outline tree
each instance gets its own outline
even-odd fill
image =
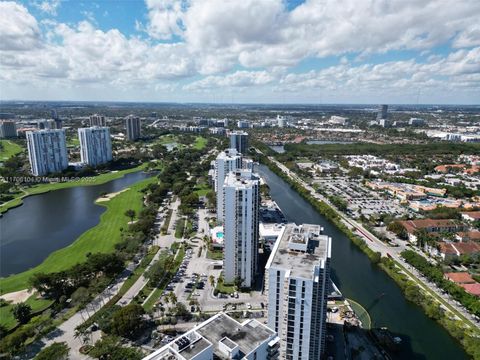
[[[25,303],[18,303],[11,310],[15,318],[20,324],[24,324],[28,322],[30,318],[32,309],[31,309],[30,305],[29,305]]]
[[[174,292],[170,292],[169,295],[171,302],[171,303],[175,305],[177,302],[177,298]]]
[[[381,254],[380,252],[376,252],[372,255],[372,259],[371,259],[374,264],[375,262],[375,264],[380,262],[381,258]]]
[[[209,281],[211,286],[214,287],[215,283],[215,279],[213,275],[210,275],[209,277]]]
[[[64,360],[68,359],[69,347],[65,342],[59,343],[55,342],[47,347],[41,350],[33,360]]]
[[[85,304],[89,301],[90,297],[90,294],[87,288],[83,287],[79,287],[71,296],[72,302],[75,305],[81,305]]]
[[[391,222],[387,227],[387,231],[388,230],[394,233],[402,239],[407,239],[408,234],[407,233],[404,227],[400,222],[396,221],[393,221],[395,222]]]
[[[97,341],[92,349],[88,355],[94,358],[104,360],[139,360],[143,358],[142,352],[136,349],[123,347],[121,345],[120,338],[113,336],[104,336],[102,339]]]
[[[137,304],[130,304],[118,310],[113,316],[112,319],[112,330],[113,334],[131,339],[134,338],[143,327],[144,325],[143,315],[145,314],[143,307]]]
[[[130,209],[129,209],[127,210],[126,210],[124,214],[131,219],[131,221],[132,223],[136,215],[136,212],[134,210]]]

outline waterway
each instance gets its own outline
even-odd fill
[[[23,206],[11,209],[0,218],[0,276],[3,277],[22,272],[38,265],[47,258],[50,253],[69,245],[74,241],[84,232],[99,223],[100,216],[106,209],[105,207],[95,204],[95,200],[103,193],[110,193],[119,191],[149,176],[144,172],[129,173],[123,177],[101,185],[72,187],[28,197],[23,200]]]
[[[406,300],[401,290],[388,275],[371,262],[367,256],[362,252],[340,231],[331,223],[319,213],[284,181],[265,166],[261,165],[257,167],[259,173],[265,180],[270,188],[270,194],[280,207],[288,221],[298,223],[311,223],[323,226],[326,234],[332,237],[332,279],[338,286],[345,297],[353,299],[362,305],[369,313],[372,319],[372,327],[386,326],[395,334],[404,339],[400,352],[392,354],[394,359],[410,360],[414,359],[453,360],[469,359],[459,343],[455,340],[439,325],[424,314],[422,309]]]

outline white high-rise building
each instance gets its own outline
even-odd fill
[[[126,127],[126,131],[127,139],[131,141],[134,141],[141,137],[141,122],[139,117],[136,117],[132,115],[129,115],[125,120]]]
[[[321,227],[317,225],[304,224],[299,226],[292,224],[287,224],[282,231],[273,249],[266,266],[265,284],[268,295],[268,326],[277,332],[281,340],[280,349],[280,355],[281,359],[296,360],[300,359],[311,360],[320,360],[325,348],[327,297],[329,290],[331,247],[331,238],[325,235],[320,235]]]
[[[110,135],[110,131],[108,127],[92,127],[88,128],[82,128],[78,129],[78,132],[80,144],[81,162],[94,167],[112,160],[112,148]]]
[[[250,170],[241,170],[228,173],[223,187],[224,195],[224,257],[223,261],[224,275],[224,279],[226,283],[232,283],[239,279],[242,287],[251,287],[254,283],[254,278],[257,272],[259,231],[259,177]]]
[[[202,323],[201,323],[143,359],[144,360],[203,360],[226,359],[251,360],[274,360],[278,359],[278,350],[279,338],[275,332],[260,322],[254,319],[248,319],[241,323],[227,315],[223,313],[218,313]]]
[[[106,120],[105,116],[97,114],[94,114],[89,117],[89,123],[90,127],[97,126],[101,127],[105,127],[106,125]]]
[[[36,176],[40,176],[52,173],[60,172],[68,167],[68,160],[66,144],[65,131],[60,129],[55,130],[50,130],[28,131],[26,133],[28,151],[32,174]]]
[[[248,133],[240,131],[238,131],[230,133],[230,148],[234,148],[235,149],[240,153],[244,155],[247,153],[248,147]]]
[[[214,180],[214,188],[216,193],[217,199],[217,222],[221,224],[223,221],[223,207],[224,203],[223,196],[223,187],[225,179],[228,173],[242,168],[242,158],[241,154],[236,151],[236,149],[227,149],[218,155],[215,161],[214,169],[215,173]]]
[[[286,121],[285,117],[280,115],[277,115],[277,126],[281,128],[285,127]]]
[[[4,120],[0,121],[0,138],[12,138],[17,136],[16,129],[16,125],[14,121],[13,121]]]

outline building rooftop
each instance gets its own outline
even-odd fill
[[[230,359],[225,350],[239,352],[235,358],[242,358],[253,351],[264,342],[273,340],[277,337],[275,332],[266,326],[254,319],[240,323],[224,313],[219,313],[174,340],[151,354],[144,358],[144,360],[187,360],[192,359],[201,353],[207,354],[209,350],[212,356],[206,358]]]
[[[452,273],[445,273],[445,277],[449,280],[456,283],[475,283],[475,281],[468,272],[454,272]]]
[[[231,148],[230,148],[223,151],[218,154],[217,159],[235,159],[241,157],[241,154],[236,151],[238,150]]]
[[[313,270],[315,266],[324,267],[324,262],[331,257],[331,239],[325,235],[321,235],[321,226],[309,224],[298,225],[291,223],[285,226],[274,247],[266,266],[267,269],[271,267],[276,268],[281,268],[290,270],[290,276],[311,279],[313,276]]]
[[[233,186],[237,188],[250,188],[255,184],[259,182],[258,176],[248,169],[238,170],[229,172],[226,177],[224,182],[224,186]]]
[[[405,228],[409,233],[412,233],[419,229],[434,227],[442,228],[455,227],[459,225],[458,221],[451,219],[419,219],[417,220],[408,220],[400,222]]]
[[[256,320],[248,320],[243,323],[240,323],[232,318],[221,312],[219,316],[215,316],[197,330],[198,333],[208,339],[213,345],[215,354],[222,357],[219,347],[220,342],[227,344],[235,343],[239,348],[240,353],[243,357],[253,351],[261,344],[267,340],[275,336],[275,332]]]
[[[476,220],[480,220],[480,211],[473,211],[469,212],[464,212],[461,214],[467,216]]]
[[[460,284],[460,286],[464,288],[466,292],[467,292],[473,295],[480,297],[480,284],[478,283],[475,283],[471,284]]]

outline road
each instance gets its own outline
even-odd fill
[[[277,165],[284,173],[307,189],[316,199],[325,203],[335,210],[344,224],[349,228],[364,238],[366,243],[370,249],[376,252],[380,252],[384,256],[389,256],[406,269],[405,273],[421,287],[426,292],[436,294],[440,299],[437,298],[441,303],[444,309],[450,310],[449,307],[454,309],[468,320],[473,327],[479,328],[479,322],[465,308],[448,295],[443,293],[435,284],[429,281],[413,267],[406,263],[400,253],[406,248],[404,243],[398,243],[398,246],[391,246],[383,242],[367,230],[363,225],[352,219],[339,210],[326,198],[317,192],[313,187],[308,184],[284,165],[278,161],[273,157],[268,157],[268,159]]]

